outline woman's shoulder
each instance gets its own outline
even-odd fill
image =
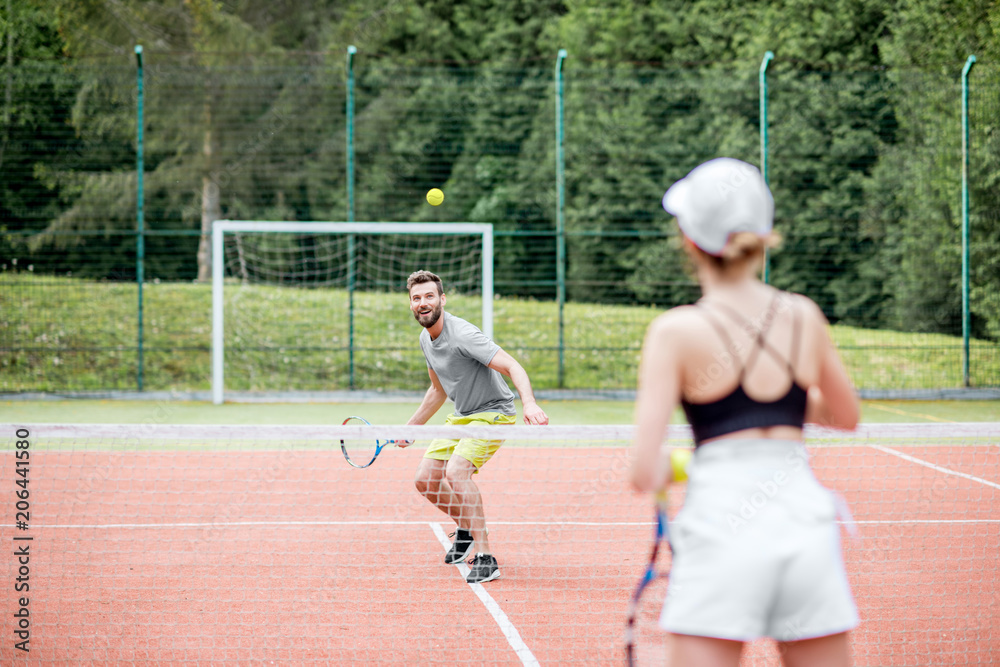
[[[649,334],[654,335],[670,335],[690,331],[692,324],[703,319],[695,305],[685,305],[672,308],[658,315],[649,325]]]
[[[820,307],[810,298],[802,294],[788,291],[781,291],[782,296],[796,312],[801,314],[805,318],[807,322],[824,325],[828,324],[828,320]]]

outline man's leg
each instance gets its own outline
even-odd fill
[[[445,478],[445,482],[451,491],[450,495],[457,507],[460,519],[456,519],[460,527],[470,530],[477,547],[477,552],[487,554],[491,553],[485,523],[484,511],[480,491],[471,476],[478,470],[475,465],[461,456],[454,456],[447,462]]]
[[[456,496],[448,481],[446,473],[449,459],[454,451],[456,440],[434,440],[427,449],[431,457],[421,459],[414,482],[419,493],[458,524],[458,528],[453,534],[455,538],[444,557],[444,562],[450,565],[461,563],[477,545],[469,529],[469,521],[463,508],[461,499]]]
[[[473,542],[470,546],[475,548],[476,554],[470,565],[470,571],[466,578],[467,583],[483,583],[494,580],[501,575],[496,558],[491,554],[485,522],[482,499],[478,487],[472,479],[472,475],[477,471],[476,466],[466,458],[456,455],[449,460],[446,470],[446,480],[452,491],[452,495],[460,505],[463,521],[467,521]]]
[[[456,521],[460,528],[469,529],[468,523],[463,523],[462,510],[460,502],[454,495],[446,477],[446,470],[448,461],[434,459],[422,458],[415,477],[415,485],[419,493],[436,507]]]

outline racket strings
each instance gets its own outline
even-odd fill
[[[375,460],[385,443],[375,438],[369,437],[348,437],[340,439],[340,446],[345,457],[352,466],[359,468],[369,467]],[[342,425],[361,426],[359,425],[370,426],[369,422],[361,417],[351,416],[344,420]]]

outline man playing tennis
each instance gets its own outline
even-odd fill
[[[424,425],[450,397],[456,409],[445,421],[450,425],[511,425],[517,421],[513,395],[500,374],[508,376],[521,397],[525,424],[546,425],[549,418],[535,401],[528,375],[517,361],[470,323],[443,310],[446,300],[441,279],[429,271],[416,271],[407,280],[411,309],[415,318],[424,328],[420,335],[420,345],[426,360],[431,383],[419,407],[407,424]],[[419,493],[456,521],[455,539],[445,558],[447,564],[460,563],[475,548],[476,552],[467,581],[471,583],[483,583],[500,577],[498,564],[490,550],[481,495],[472,477],[496,453],[503,441],[464,438],[459,440],[436,439],[430,443],[415,476],[415,484]]]

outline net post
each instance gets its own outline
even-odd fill
[[[11,0],[7,0],[6,5],[7,28],[6,35],[6,69],[5,102],[3,118],[4,132],[4,141],[6,142],[9,136],[12,101],[13,73],[14,69],[14,54],[13,50],[14,42],[14,24],[13,15],[11,7]]]
[[[347,221],[352,223],[355,219],[354,184],[355,179],[354,166],[354,69],[354,57],[357,51],[355,45],[349,45],[347,49],[346,72],[346,159]]]
[[[347,49],[346,116],[346,144],[347,222],[355,222],[354,182],[355,178],[354,151],[354,75],[353,64],[357,48],[350,44]],[[356,384],[354,350],[355,346],[354,333],[354,296],[356,276],[356,253],[355,236],[351,234],[347,237],[348,269],[348,278],[347,282],[348,298],[348,344],[349,388],[354,389]]]
[[[136,109],[137,131],[136,158],[137,188],[136,215],[136,270],[137,292],[137,390],[142,392],[144,388],[144,357],[143,340],[144,336],[143,325],[144,316],[143,309],[144,259],[145,252],[144,205],[144,129],[143,46],[137,44],[134,49],[137,61],[137,105]]]
[[[563,63],[568,54],[564,48],[558,51],[555,71],[556,105],[556,188],[557,192],[556,211],[556,254],[558,321],[558,357],[557,386],[562,389],[565,384],[565,374],[564,309],[566,294],[565,199],[565,158],[564,149],[565,141],[564,126]]]
[[[962,318],[963,352],[963,386],[970,387],[970,370],[969,366],[970,348],[970,307],[969,302],[970,280],[970,260],[969,237],[970,233],[968,180],[969,162],[969,126],[968,113],[969,95],[968,76],[976,61],[975,55],[969,55],[962,71],[962,181],[961,185],[962,209]]]
[[[218,405],[223,404],[224,379],[223,294],[224,263],[223,250],[223,230],[220,221],[213,221],[212,226],[212,345],[212,388],[213,404]]]
[[[493,280],[493,247],[494,241],[492,224],[488,224],[482,234],[482,292],[483,296],[482,311],[482,331],[490,339],[494,339],[493,312],[493,301],[494,297]]]
[[[768,127],[768,99],[767,78],[766,74],[769,63],[774,57],[774,53],[769,50],[765,53],[759,69],[759,84],[760,130],[760,157],[761,171],[764,182],[769,185],[768,160],[769,150]],[[769,284],[770,270],[770,254],[769,249],[765,247],[763,263],[763,281]]]

